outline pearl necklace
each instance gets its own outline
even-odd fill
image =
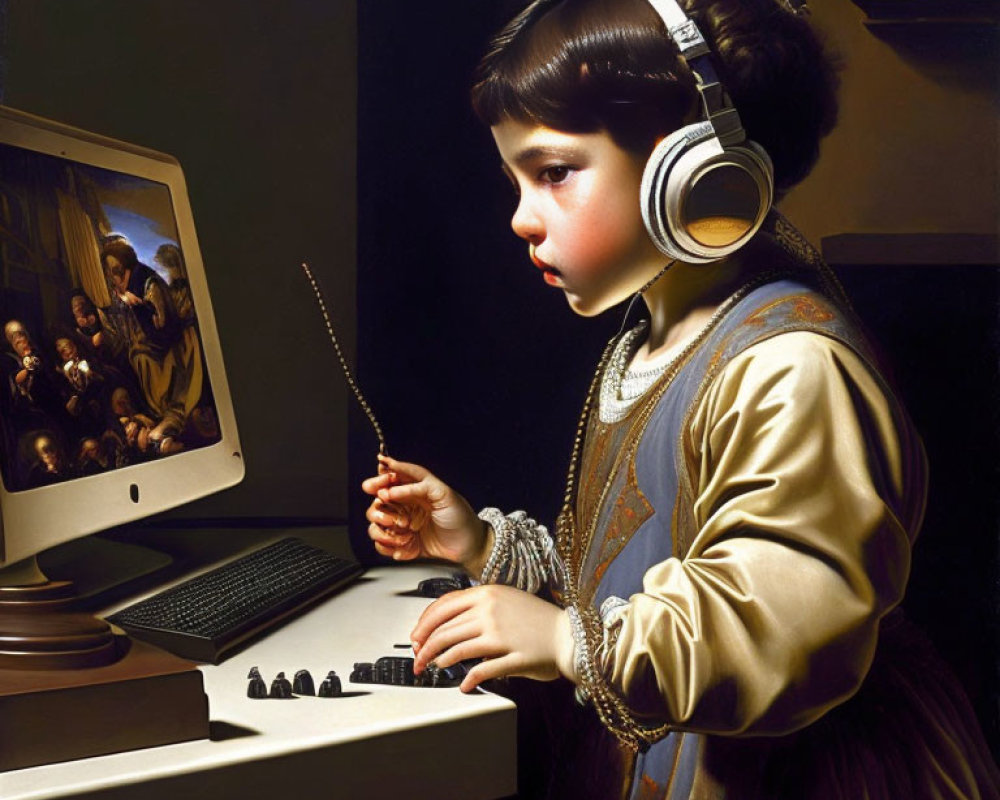
[[[620,339],[613,352],[601,382],[598,409],[601,422],[611,424],[623,420],[635,404],[672,366],[683,353],[666,354],[652,361],[643,370],[629,366],[636,352],[639,339],[648,327],[648,322],[644,320]]]
[[[598,406],[600,421],[607,423],[618,422],[625,417],[637,398],[643,394],[645,389],[634,395],[630,390],[627,400],[623,392],[627,373],[627,366],[632,357],[639,339],[648,326],[645,320],[624,335],[619,339],[611,356],[601,382]],[[663,373],[668,364],[664,364],[663,369],[654,373],[654,379]],[[644,388],[649,388],[651,382]]]

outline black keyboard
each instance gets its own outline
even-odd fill
[[[413,667],[414,659],[409,657],[389,656],[380,658],[375,662],[358,662],[354,664],[350,679],[351,683],[384,684],[398,686],[437,687],[453,687],[459,685],[468,671],[479,659],[463,661],[449,667],[441,668],[430,664],[419,676],[414,676]]]
[[[225,651],[284,620],[291,615],[356,579],[364,570],[358,563],[333,556],[290,536],[168,589],[113,614],[108,620],[132,635],[182,657],[197,661],[219,663]]]

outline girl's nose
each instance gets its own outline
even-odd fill
[[[530,203],[523,194],[519,200],[518,205],[512,217],[511,226],[517,236],[528,241],[540,241],[544,233],[544,228],[540,218]]]

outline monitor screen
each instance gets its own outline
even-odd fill
[[[0,368],[5,390],[0,398],[0,425],[3,441],[0,475],[13,492],[142,463],[220,441],[210,382],[203,369],[203,347],[168,187],[158,182],[0,144],[0,208],[4,232],[0,248],[0,317],[5,339]],[[33,226],[59,233],[50,244],[57,257],[38,258]]]
[[[172,158],[4,109],[0,119],[0,366],[0,498],[5,563],[37,552],[53,544],[177,505],[239,481],[244,470],[208,292],[181,169]]]

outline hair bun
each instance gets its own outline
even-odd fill
[[[785,191],[806,176],[819,156],[819,141],[833,129],[837,118],[837,70],[823,42],[805,19],[804,3],[793,0],[698,0],[687,3],[688,12],[700,29],[717,57],[720,76],[738,110],[748,137],[762,145],[773,158],[777,191]]]

